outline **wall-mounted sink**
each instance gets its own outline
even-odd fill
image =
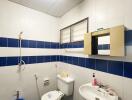
[[[79,91],[80,95],[86,100],[118,100],[118,96],[116,95],[110,95],[110,94],[106,92],[106,93],[99,90],[102,89],[98,87],[100,86],[92,86],[92,84],[90,83],[86,84],[85,84],[81,86],[80,85]]]

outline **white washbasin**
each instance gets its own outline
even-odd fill
[[[112,96],[107,93],[105,94],[102,92],[98,91],[99,89],[99,87],[97,86],[92,86],[92,84],[90,83],[86,84],[85,84],[81,86],[80,85],[79,91],[80,95],[86,100],[118,100],[118,96]]]

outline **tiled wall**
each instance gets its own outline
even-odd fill
[[[117,75],[125,77],[132,78],[132,75],[130,71],[132,70],[132,62],[121,61],[107,60],[94,59],[90,58],[80,57],[68,56],[50,55],[46,54],[48,55],[28,56],[23,56],[23,60],[27,63],[25,64],[43,63],[48,62],[61,61],[65,63],[67,63],[84,67],[100,71]],[[22,48],[39,48],[44,49],[42,48],[55,49],[59,49],[59,43],[51,42],[40,41],[28,40],[22,40]],[[0,40],[0,47],[13,47],[18,48],[19,46],[19,40],[17,39],[9,38],[5,38],[1,37]],[[19,56],[14,56],[16,57],[0,57],[0,66],[6,66],[17,65],[19,60]],[[77,42],[61,44],[60,47],[61,49],[68,48],[84,48],[83,41],[79,41]],[[132,46],[132,31],[128,31],[127,30],[125,39],[126,41],[126,45]],[[105,44],[103,45],[99,45],[98,48],[101,49],[109,49],[109,44]]]
[[[51,42],[40,41],[30,40],[22,40],[22,48],[36,48],[40,49],[38,48],[45,49],[58,49],[59,47],[59,43]],[[40,63],[49,62],[58,61],[57,58],[58,60],[58,55],[50,55],[46,54],[48,55],[34,56],[24,56],[22,57],[26,64]],[[19,47],[19,40],[17,39],[12,38],[8,38],[0,37],[0,47],[4,47],[17,48]],[[12,56],[14,57],[0,57],[0,66],[6,66],[17,65],[19,61],[19,56],[14,56],[16,57]]]
[[[79,5],[71,10],[63,16],[61,17],[60,22],[60,27],[62,28],[71,24],[77,21],[86,17],[87,15],[89,18],[89,32],[95,31],[99,28],[105,28],[112,27],[118,25],[123,25],[128,29],[132,30],[132,25],[131,21],[132,15],[130,12],[131,7],[132,8],[131,4],[132,2],[131,0],[127,0],[120,2],[120,0],[86,0]],[[119,75],[109,74],[110,73],[116,73],[120,75],[120,73],[110,71],[112,69],[107,69],[108,73],[94,70],[93,66],[91,65],[92,63],[86,63],[83,65],[87,64],[91,64],[88,67],[92,69],[81,67],[82,65],[77,64],[77,66],[73,64],[61,63],[60,61],[60,68],[63,67],[60,71],[65,70],[69,72],[76,79],[75,86],[74,96],[74,100],[82,100],[84,99],[79,99],[79,95],[78,90],[80,86],[89,82],[92,80],[92,73],[96,73],[97,80],[98,80],[102,83],[108,85],[115,90],[122,100],[131,100],[132,96],[132,91],[131,93],[132,87],[132,81],[131,79],[118,76]],[[132,65],[130,64],[132,61],[132,31],[128,31],[124,34],[126,34],[125,40],[126,46],[126,57],[116,57],[96,56],[90,56],[92,58],[95,60],[95,67],[97,67],[96,61],[96,59],[99,65],[99,66],[98,70],[104,70],[106,71],[106,68],[109,68],[110,65],[105,66],[110,61],[114,61],[111,65],[114,66],[115,70],[121,72],[122,75],[122,64],[121,66],[121,71],[117,68],[119,67],[115,67],[116,64],[117,63],[113,63],[117,61],[124,63],[123,64],[125,64],[125,62],[129,62],[128,65],[123,65],[125,66],[123,70],[123,75],[129,77],[125,74],[127,73],[131,74],[131,67]],[[78,59],[84,59],[90,62],[92,60],[87,60],[89,56],[83,55],[83,54],[76,52],[68,52],[69,48],[68,47],[67,52],[62,53],[62,56],[69,56],[65,58],[72,59],[72,61],[68,60],[68,61],[72,62],[77,63]],[[128,71],[126,71],[126,70],[129,65]],[[71,51],[73,50],[74,51],[72,48]]]
[[[64,43],[60,45],[62,49],[63,48],[83,48],[84,47],[83,42],[83,40],[81,41],[69,43]],[[129,31],[125,31],[125,45],[128,46],[132,46],[132,30],[127,30]],[[100,50],[105,49],[109,49],[110,48],[110,44],[106,44],[108,43],[104,44],[100,44],[98,47],[98,49],[102,49]]]
[[[55,90],[56,88],[56,69],[55,64],[57,63],[52,61],[56,61],[56,57],[59,53],[58,46],[59,35],[58,24],[58,18],[51,16],[47,14],[43,13],[37,11],[9,1],[10,0],[0,0],[0,15],[1,13],[0,22],[1,22],[0,27],[0,99],[3,100],[15,100],[16,97],[14,95],[18,89],[22,91],[23,92],[23,96],[25,100],[39,100],[38,94],[37,93],[35,80],[34,75],[35,73],[39,78],[38,86],[40,91],[40,95],[42,95],[50,90]],[[18,37],[20,32],[23,32],[22,37],[22,48],[22,52],[23,60],[25,61],[26,65],[21,66],[23,67],[21,68],[26,70],[21,70],[21,73],[18,73],[18,69],[19,51],[19,44]],[[43,85],[43,79],[46,79],[44,78],[49,78],[50,80],[50,84],[45,88]]]
[[[47,56],[43,55],[45,56],[23,56],[22,58],[25,62],[25,64],[31,64],[40,63],[53,62],[58,61],[59,57],[58,55],[51,55]],[[19,62],[19,57],[0,57],[0,66],[8,66],[17,65]]]
[[[98,50],[106,50],[110,49],[110,44],[101,44],[103,45],[98,45]]]
[[[79,66],[86,68],[93,69],[99,71],[108,73],[124,77],[131,78],[132,78],[132,73],[130,72],[132,69],[132,62],[127,62],[127,60],[119,60],[119,59],[115,57],[113,60],[109,60],[101,59],[98,57],[99,58],[94,57],[96,58],[81,57],[77,55],[75,56],[71,56],[71,54],[64,54],[63,56],[63,53],[61,57],[60,55],[60,61],[66,63]],[[82,48],[84,47],[83,42],[84,41],[78,41],[80,42],[70,43],[66,43],[61,45],[62,49],[65,48],[65,49],[70,48],[74,48],[74,49],[78,48]],[[125,32],[125,41],[126,49],[130,49],[132,46],[132,31],[130,30]],[[102,44],[98,46],[98,49],[101,50],[106,50],[110,49],[110,44]],[[108,59],[110,58],[108,57],[107,57]],[[128,54],[127,56],[129,56]]]
[[[54,49],[58,49],[59,47],[59,43],[55,42],[50,42],[42,41],[28,40],[22,40],[22,45],[20,45],[24,48],[45,48]],[[0,47],[19,47],[19,40],[17,39],[12,38],[8,38],[0,37]]]
[[[64,62],[65,63],[71,64],[79,66],[86,68],[97,70],[99,71],[108,73],[116,75],[125,77],[132,78],[132,72],[131,74],[132,66],[132,62],[117,61],[111,60],[102,60],[98,59],[86,58],[79,57],[67,56],[60,56],[60,61]]]
[[[84,41],[76,41],[78,42],[65,43],[61,44],[60,47],[61,49],[68,48],[83,48],[84,47],[84,43],[83,45]]]

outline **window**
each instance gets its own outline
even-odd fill
[[[62,31],[61,32],[61,43],[69,43],[70,41],[70,28],[67,28]]]
[[[88,18],[86,18],[69,26],[60,30],[60,41],[63,45],[63,43],[67,43],[81,41],[84,39],[84,33],[87,33],[88,31]]]

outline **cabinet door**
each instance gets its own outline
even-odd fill
[[[110,56],[125,56],[125,49],[124,42],[125,44],[124,37],[124,26],[123,25],[121,26],[114,27],[110,29]]]
[[[84,36],[84,54],[91,55],[92,53],[92,34],[90,33],[85,33]]]

